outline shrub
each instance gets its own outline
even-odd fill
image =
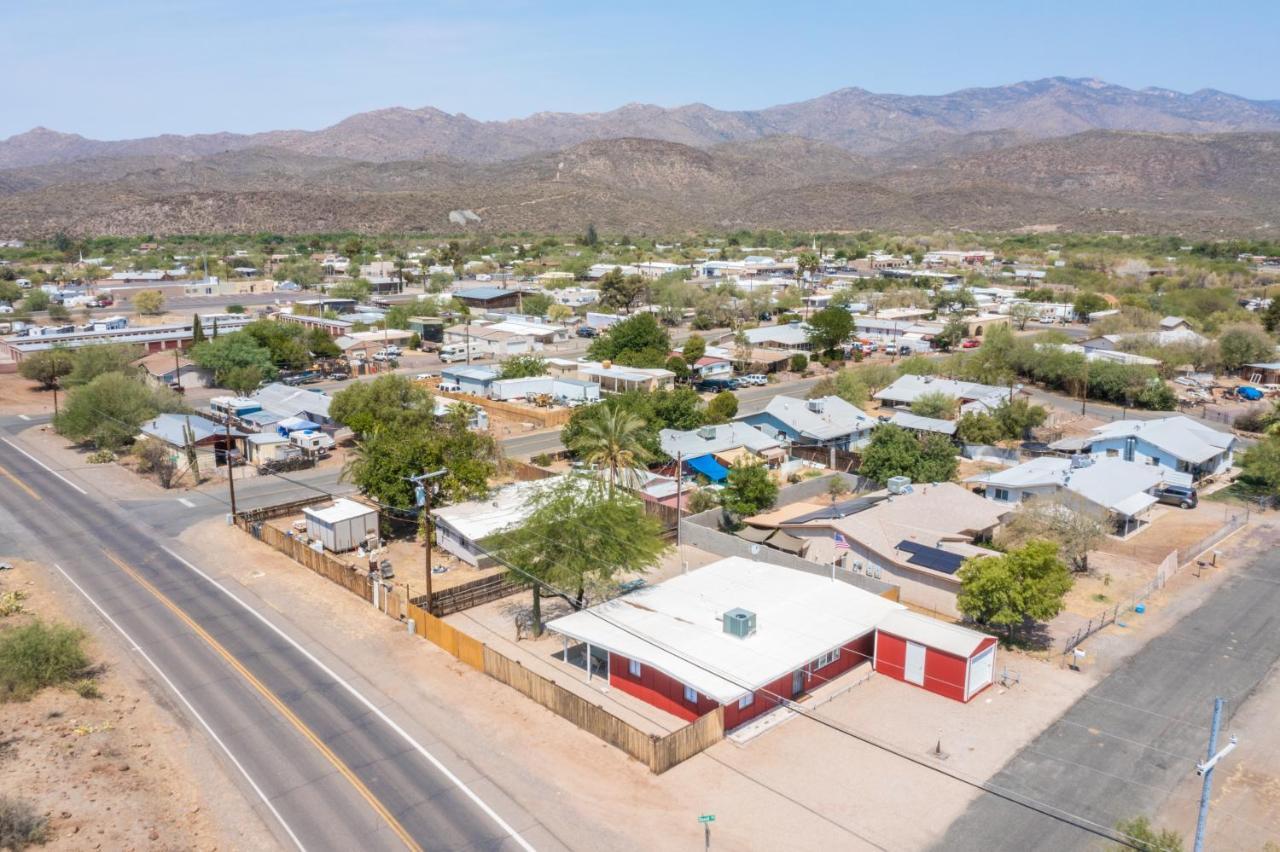
[[[542,467],[549,466],[552,462],[550,455],[546,453],[540,453],[540,454],[533,456],[531,460],[534,465]]]
[[[88,659],[82,647],[84,636],[79,629],[63,625],[49,625],[37,620],[26,625],[15,627],[0,633],[0,702],[15,700],[26,700],[43,688],[68,682],[78,677],[88,665]]]
[[[809,363],[808,357],[802,353],[795,353],[790,360],[790,370],[797,373],[804,372]]]
[[[115,454],[109,450],[103,450],[96,451],[88,455],[87,459],[90,464],[104,464],[112,462],[115,458]]]
[[[47,819],[37,812],[36,808],[31,802],[0,794],[0,848],[6,849],[19,850],[35,844],[42,844],[46,841],[47,829]]]
[[[1247,410],[1236,416],[1232,422],[1234,428],[1241,431],[1257,433],[1265,432],[1274,420],[1271,409],[1264,407],[1256,407]]]
[[[96,699],[101,698],[101,692],[97,683],[93,678],[81,678],[72,682],[72,688],[81,698],[90,699]]]

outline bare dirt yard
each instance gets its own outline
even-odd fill
[[[35,622],[80,625],[87,635],[83,645],[91,664],[81,689],[46,687],[27,700],[0,701],[0,794],[28,802],[37,818],[45,820],[44,848],[58,850],[275,849],[278,845],[204,746],[200,733],[188,728],[169,706],[168,697],[156,692],[138,660],[117,649],[115,641],[98,641],[99,626],[89,619],[79,604],[66,601],[43,565],[1,558],[13,567],[0,572],[0,598],[22,609],[0,617],[0,633]]]
[[[53,414],[53,392],[41,390],[38,385],[16,373],[0,373],[0,411],[10,414],[34,416],[33,415]]]

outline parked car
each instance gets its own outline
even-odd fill
[[[898,347],[897,354],[900,356],[907,356],[912,355],[914,351],[912,347],[908,345],[901,345]]]
[[[371,356],[373,361],[386,362],[393,360],[394,356],[384,350],[379,350]]]
[[[584,326],[586,325],[577,327],[575,334],[579,337],[588,339],[597,337],[599,333],[597,329],[591,326]]]
[[[695,391],[702,392],[717,393],[728,390],[734,390],[736,386],[736,381],[732,379],[720,378],[711,378],[700,381],[695,384]]]
[[[1168,484],[1157,488],[1154,494],[1158,502],[1171,505],[1175,505],[1185,509],[1195,508],[1198,504],[1198,495],[1195,487]]]
[[[748,374],[740,378],[742,384],[750,386],[763,386],[768,384],[767,376],[763,374]]]
[[[980,347],[982,341],[972,338],[963,340],[962,349],[971,349]]]
[[[385,347],[383,351],[388,355],[393,357],[397,357],[403,354],[403,350],[396,345],[392,344]]]

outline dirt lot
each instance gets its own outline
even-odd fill
[[[1,373],[0,378],[0,410],[8,414],[21,414],[30,415],[53,414],[53,396],[51,392],[41,390],[37,385],[15,373]]]
[[[1158,504],[1149,511],[1150,524],[1124,541],[1110,538],[1099,548],[1107,552],[1157,564],[1172,550],[1190,547],[1213,533],[1226,523],[1230,509],[1222,504],[1215,502],[1204,502],[1192,509],[1185,510],[1178,507]]]
[[[98,672],[94,678],[102,697],[87,699],[68,689],[48,688],[29,701],[0,704],[0,791],[31,801],[48,819],[48,849],[274,849],[276,842],[209,754],[200,734],[186,727],[169,708],[167,696],[154,691],[140,661],[117,651],[115,642],[98,642],[94,635],[105,628],[84,616],[79,605],[60,599],[62,589],[53,585],[45,567],[15,560],[13,569],[0,573],[0,591],[22,590],[24,612],[0,620],[0,629],[37,616],[48,622],[82,623],[90,636],[86,649]]]

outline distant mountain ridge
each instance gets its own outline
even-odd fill
[[[24,168],[97,158],[148,157],[189,159],[252,148],[278,148],[306,155],[384,162],[442,157],[473,162],[510,160],[592,141],[636,137],[666,141],[700,148],[777,136],[800,136],[868,156],[942,148],[972,134],[990,134],[987,142],[1060,137],[1092,130],[1141,131],[1168,133],[1280,132],[1280,101],[1251,100],[1210,89],[1187,94],[1156,88],[1135,90],[1094,80],[1056,77],[989,88],[971,88],[936,96],[879,94],[848,87],[808,100],[756,110],[724,111],[700,103],[672,108],[633,103],[605,113],[541,113],[508,121],[481,121],[429,107],[410,109],[397,107],[354,115],[320,131],[278,130],[252,134],[217,133],[186,136],[169,135],[108,142],[39,128],[0,141],[0,169]]]

